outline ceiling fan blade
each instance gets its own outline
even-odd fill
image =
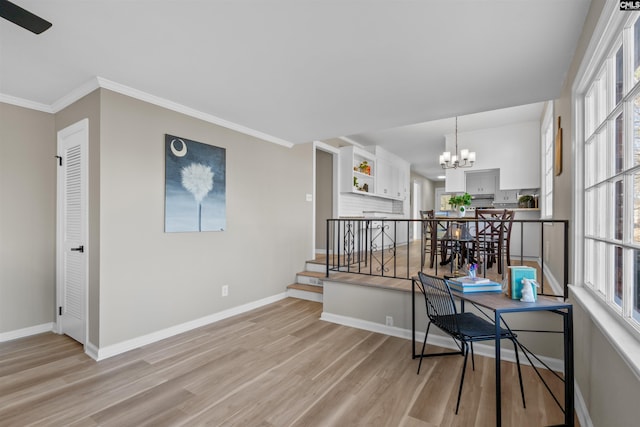
[[[0,16],[36,34],[40,34],[52,26],[52,23],[49,22],[7,0],[0,0]]]

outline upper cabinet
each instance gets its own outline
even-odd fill
[[[380,147],[371,147],[371,151],[375,154],[377,167],[376,184],[376,195],[386,198],[397,200],[404,200],[408,198],[409,182],[409,174],[410,164]]]
[[[499,190],[495,192],[494,203],[518,203],[518,190]]]
[[[360,194],[375,194],[375,179],[378,167],[375,156],[368,152],[357,147],[349,146],[340,149],[340,167],[341,175],[340,192],[350,192]]]
[[[446,179],[445,184],[446,192],[454,193],[465,191],[466,181],[466,174],[477,171],[499,170],[500,176],[496,189],[505,190],[517,190],[527,188],[540,188],[541,182],[540,167],[540,124],[536,121],[517,123],[501,127],[458,133],[458,146],[476,152],[476,161],[472,169],[449,169],[445,171]],[[446,136],[445,146],[447,151],[455,152],[455,139],[453,134]]]
[[[406,200],[408,196],[409,184],[409,163],[379,147],[371,147],[369,151],[361,149],[357,147],[349,146],[340,149],[340,166],[341,176],[340,191],[359,194],[368,195],[397,200]]]
[[[387,158],[378,158],[377,162],[378,166],[378,171],[376,187],[376,194],[383,197],[398,199],[403,199],[404,193],[404,189],[402,173],[402,169],[399,164]]]
[[[466,192],[472,195],[495,194],[497,187],[498,175],[496,171],[481,171],[477,172],[466,172]]]

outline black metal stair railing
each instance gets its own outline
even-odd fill
[[[427,238],[424,225],[429,222],[440,230],[450,229],[451,224],[467,223],[473,231],[478,224],[475,218],[452,218],[416,220],[400,219],[354,218],[329,219],[326,223],[326,277],[332,272],[342,272],[401,279],[410,279],[427,266],[425,254]],[[569,265],[568,243],[569,235],[569,224],[567,220],[521,220],[515,219],[512,226],[510,242],[510,265],[524,265],[524,261],[535,261],[543,273],[539,279],[540,294],[568,297]],[[558,277],[553,278],[561,286],[563,295],[557,295],[546,281],[546,273],[551,259],[556,260],[551,267]],[[444,274],[451,273],[455,260],[450,260],[449,265],[439,265],[441,261],[436,258],[434,274]],[[499,256],[506,256],[505,252]]]

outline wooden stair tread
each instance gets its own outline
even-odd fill
[[[313,277],[321,279],[325,279],[326,277],[326,273],[324,272],[304,271],[300,272],[298,272],[297,275],[304,276]]]
[[[288,289],[293,289],[310,292],[319,293],[323,293],[323,287],[321,286],[315,285],[311,285],[296,283],[287,286]]]

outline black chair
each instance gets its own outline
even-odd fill
[[[469,312],[458,313],[451,290],[447,281],[439,277],[430,276],[418,271],[419,280],[418,287],[425,297],[425,301],[428,323],[422,348],[417,374],[419,375],[423,357],[428,357],[459,354],[464,356],[464,362],[460,382],[456,407],[456,415],[458,411],[465,374],[469,349],[471,349],[472,357],[472,366],[475,371],[475,366],[473,354],[473,342],[496,340],[495,324]],[[452,352],[424,354],[429,330],[431,323],[453,338],[460,350]],[[500,339],[510,339],[514,345],[523,406],[526,408],[516,335],[507,329],[500,328]]]

